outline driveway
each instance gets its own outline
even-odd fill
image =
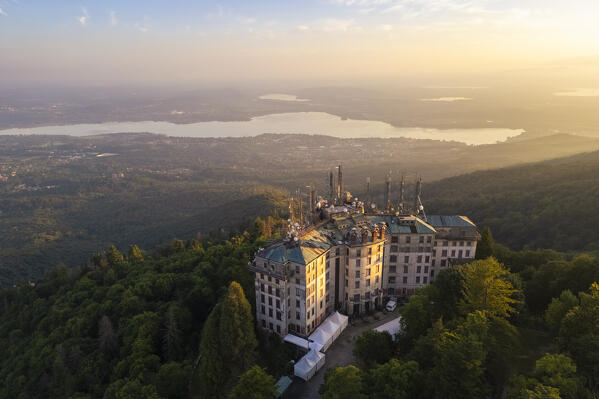
[[[385,314],[378,312],[361,320],[357,320],[346,328],[325,353],[326,357],[326,361],[324,367],[316,373],[310,381],[305,381],[295,376],[293,382],[285,393],[283,398],[288,399],[319,399],[318,389],[324,381],[324,376],[328,368],[351,365],[358,365],[357,359],[353,356],[352,351],[357,337],[362,333],[368,330],[373,329],[399,316],[399,312],[397,308],[395,311]],[[374,319],[378,316],[378,320]]]

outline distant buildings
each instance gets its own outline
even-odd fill
[[[309,208],[305,214],[300,200],[290,200],[290,228],[286,238],[259,250],[250,266],[255,275],[257,322],[261,327],[285,336],[288,332],[307,337],[332,311],[338,310],[349,315],[366,313],[382,306],[383,296],[409,296],[418,288],[431,283],[442,269],[474,258],[479,234],[475,225],[466,216],[425,216],[420,199],[420,182],[418,186],[413,211],[408,213],[403,204],[403,180],[398,211],[393,212],[388,183],[385,197],[386,209],[378,210],[373,204],[361,202],[342,190],[342,175],[340,166],[336,186],[331,173],[329,199],[316,198],[314,190],[310,191]]]

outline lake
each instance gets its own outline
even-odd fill
[[[132,122],[110,122],[95,124],[82,124],[28,128],[17,128],[0,130],[1,135],[23,135],[34,134],[83,136],[113,133],[136,132],[145,132],[186,137],[233,137],[254,136],[265,133],[310,134],[327,135],[342,138],[366,138],[370,137],[387,138],[403,137],[407,138],[455,141],[476,145],[497,143],[521,134],[524,130],[503,128],[441,129],[414,127],[395,127],[387,123],[378,121],[343,119],[338,116],[322,112],[296,112],[292,113],[271,114],[253,118],[248,121],[221,122],[217,121],[182,124],[154,121]]]

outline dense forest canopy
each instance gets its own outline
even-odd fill
[[[497,240],[512,248],[549,248],[565,252],[586,251],[599,252],[599,183],[599,151],[539,163],[487,171],[482,171],[434,182],[425,187],[426,208],[429,213],[442,214],[446,213],[467,215],[480,226],[490,226]]]

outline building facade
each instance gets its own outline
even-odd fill
[[[351,198],[350,193],[343,193],[343,200],[319,200],[317,206],[311,206],[305,227],[291,221],[289,233],[286,238],[259,250],[250,264],[250,269],[255,273],[256,319],[259,326],[283,336],[289,333],[307,337],[332,312],[339,311],[348,315],[364,314],[381,307],[384,296],[410,296],[419,288],[431,283],[443,269],[474,259],[479,235],[476,225],[465,216],[425,216],[421,206],[414,214],[397,212],[379,211]],[[373,210],[365,213],[364,208]]]

